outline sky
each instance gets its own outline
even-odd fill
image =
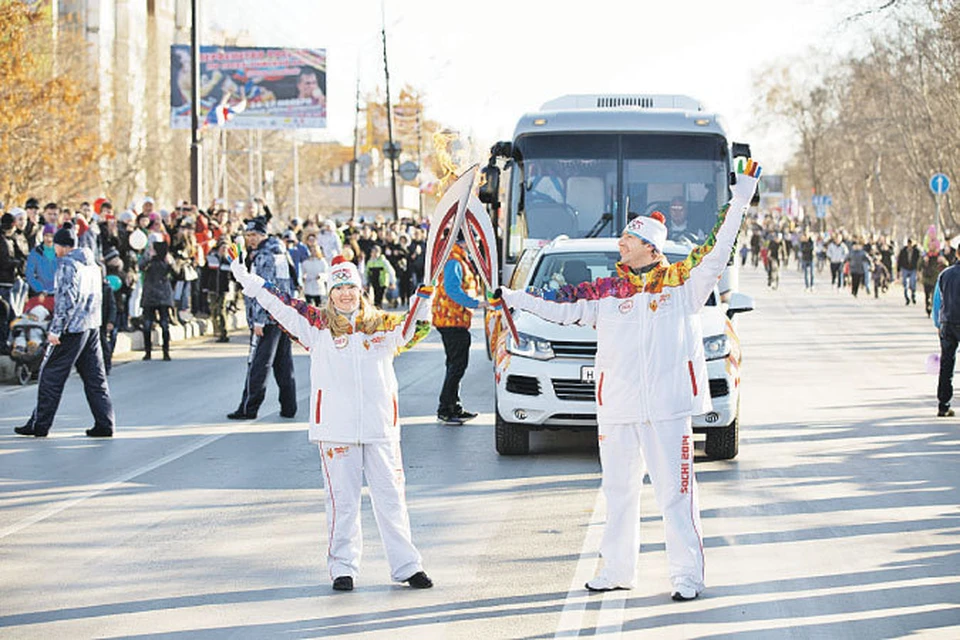
[[[662,93],[690,95],[724,118],[731,139],[751,143],[753,154],[772,170],[778,170],[791,154],[793,133],[781,127],[771,130],[757,125],[754,85],[757,74],[772,64],[809,55],[812,47],[836,56],[847,52],[883,22],[883,16],[844,20],[862,10],[882,4],[879,0],[769,0],[751,3],[710,0],[593,0],[579,5],[551,0],[488,0],[464,4],[451,0],[225,0],[200,0],[205,30],[214,27],[231,32],[247,31],[255,45],[327,48],[328,129],[322,137],[352,144],[357,76],[363,93],[385,85],[380,30],[385,20],[392,98],[408,83],[426,96],[426,116],[475,139],[482,147],[511,136],[519,116],[558,96],[577,93]]]

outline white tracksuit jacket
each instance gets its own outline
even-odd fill
[[[618,265],[619,277],[606,278],[574,287],[563,287],[552,301],[532,293],[502,289],[503,298],[508,305],[560,324],[577,324],[596,327],[598,342],[596,365],[598,422],[602,425],[666,420],[704,413],[711,409],[699,314],[727,264],[749,201],[734,199],[720,212],[718,223],[705,243],[694,249],[686,260],[668,266],[660,265],[641,275],[632,274],[622,265]]]
[[[393,360],[400,350],[423,338],[429,329],[430,304],[419,304],[416,322],[411,322],[407,334],[403,334],[402,316],[392,314],[397,323],[394,327],[371,334],[353,333],[334,338],[330,330],[321,324],[320,315],[310,313],[308,305],[298,300],[291,300],[254,280],[244,284],[244,294],[254,296],[278,323],[310,352],[311,366],[311,392],[309,422],[309,438],[311,442],[336,442],[361,444],[400,441],[400,429],[397,396],[398,385],[393,366]]]

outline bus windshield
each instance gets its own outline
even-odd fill
[[[521,250],[525,239],[550,240],[563,233],[571,238],[618,236],[629,218],[659,210],[666,217],[670,240],[694,243],[702,241],[713,227],[718,209],[728,198],[728,156],[726,142],[721,136],[709,135],[633,133],[523,135],[514,143],[517,153],[510,184],[508,257],[515,258]]]

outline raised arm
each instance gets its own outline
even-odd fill
[[[743,219],[755,191],[761,172],[761,166],[752,160],[740,161],[736,174],[736,182],[732,188],[733,198],[718,212],[718,221],[704,243],[694,248],[685,260],[671,265],[668,273],[679,280],[691,291],[687,299],[691,311],[697,311],[705,304],[718,280],[726,267],[737,238]]]
[[[547,321],[563,325],[574,324],[595,327],[599,300],[599,295],[593,296],[590,292],[595,292],[597,283],[585,283],[576,287],[565,287],[557,296],[555,292],[550,292],[552,299],[533,293],[511,290],[505,287],[500,288],[499,295],[508,306],[531,313]]]
[[[303,301],[292,298],[261,277],[248,271],[242,260],[238,259],[234,248],[230,252],[231,261],[230,268],[235,279],[243,288],[244,295],[255,299],[263,309],[273,317],[281,327],[306,348],[311,348],[316,340],[317,331],[325,328],[324,315]]]

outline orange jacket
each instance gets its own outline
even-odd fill
[[[438,328],[449,327],[469,328],[472,320],[473,311],[455,302],[447,295],[444,285],[444,277],[442,272],[439,278],[432,305],[433,325]],[[456,260],[460,265],[463,273],[462,284],[463,291],[472,297],[477,297],[476,280],[465,252],[460,246],[455,245],[448,260]]]

